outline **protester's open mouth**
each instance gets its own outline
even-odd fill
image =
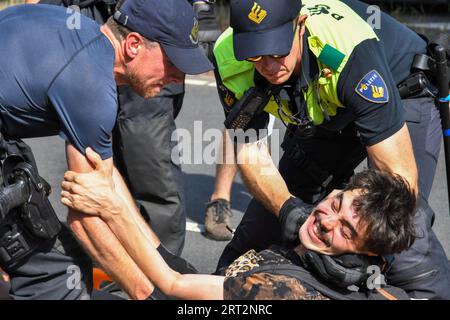
[[[319,219],[317,218],[317,214],[314,214],[313,219],[309,225],[308,228],[308,233],[311,240],[317,245],[323,246],[326,245],[325,241],[322,240],[320,236],[319,225]]]

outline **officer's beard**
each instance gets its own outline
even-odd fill
[[[146,99],[156,96],[159,93],[160,89],[159,87],[152,87],[154,86],[149,87],[145,86],[144,81],[140,80],[136,73],[132,70],[127,70],[124,76],[127,83],[137,94]]]

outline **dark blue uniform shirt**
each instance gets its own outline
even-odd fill
[[[98,24],[82,15],[76,15],[65,8],[48,5],[20,5],[0,11],[0,112],[3,132],[12,137],[25,138],[59,135],[78,149],[83,154],[86,147],[90,146],[105,159],[112,156],[112,148],[111,133],[115,123],[117,112],[116,86],[113,73],[114,59],[114,50],[110,42],[101,32]]]

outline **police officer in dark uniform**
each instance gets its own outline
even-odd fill
[[[175,255],[181,255],[184,246],[186,229],[186,220],[184,187],[180,165],[173,162],[171,157],[172,149],[176,147],[176,141],[171,141],[171,136],[176,128],[175,120],[182,107],[184,95],[184,84],[168,84],[161,92],[158,97],[147,99],[142,98],[127,86],[118,87],[119,99],[119,112],[113,138],[114,148],[114,157],[118,168],[126,180],[131,192],[138,203],[141,213],[150,224],[167,249]],[[210,56],[215,40],[220,34],[214,11],[214,1],[204,1],[192,0],[193,8],[199,24],[199,31],[198,40],[206,55]]]
[[[450,269],[445,253],[431,228],[434,214],[427,202],[433,180],[441,142],[440,118],[432,96],[433,85],[401,97],[397,87],[417,74],[412,62],[417,54],[427,54],[427,43],[420,37],[382,12],[379,27],[372,28],[368,23],[367,5],[353,0],[320,2],[315,0],[295,1],[262,1],[231,0],[231,27],[218,40],[214,52],[219,93],[227,115],[226,126],[230,128],[259,129],[266,127],[270,111],[289,126],[282,145],[285,152],[279,164],[279,174],[275,167],[245,163],[253,151],[263,158],[270,154],[264,148],[263,136],[256,130],[256,143],[239,144],[237,154],[240,171],[254,197],[249,205],[232,241],[225,248],[218,265],[220,270],[250,248],[263,249],[272,244],[297,241],[296,214],[298,210],[295,196],[313,205],[332,190],[341,188],[353,173],[354,168],[367,156],[372,167],[397,173],[405,177],[420,199],[420,209],[416,215],[417,238],[411,249],[395,256],[387,279],[391,284],[404,288],[413,298],[450,298]],[[428,81],[433,82],[433,74],[427,74]],[[236,59],[226,58],[233,53]]]
[[[181,109],[184,96],[184,84],[171,83],[165,86],[158,97],[147,99],[141,97],[129,86],[118,86],[119,110],[116,125],[113,132],[113,147],[115,164],[124,178],[146,221],[152,225],[162,242],[169,251],[180,256],[184,246],[186,227],[186,220],[184,187],[180,165],[174,163],[171,158],[171,151],[176,145],[175,141],[171,141],[171,134],[176,128],[175,120]],[[214,42],[220,34],[214,10],[214,1],[190,0],[199,24],[199,43],[206,55],[211,56]],[[116,4],[118,8],[124,1],[108,0],[41,0],[40,4],[50,4],[61,5],[66,7],[77,6],[81,13],[91,18],[101,25],[114,13]]]
[[[90,171],[91,167],[83,154],[88,146],[94,149],[109,164],[116,188],[130,206],[135,205],[112,161],[113,154],[111,137],[117,114],[117,84],[129,84],[143,96],[155,96],[164,84],[174,82],[181,83],[185,72],[196,74],[211,70],[212,66],[198,47],[194,15],[189,3],[182,1],[170,1],[128,0],[117,16],[102,27],[82,15],[77,17],[79,23],[69,24],[73,11],[49,5],[26,5],[11,7],[0,12],[0,33],[2,58],[0,62],[0,104],[1,132],[9,146],[3,172],[12,165],[8,159],[25,159],[24,164],[11,170],[12,178],[18,179],[14,172],[36,172],[32,154],[19,139],[58,135],[67,141],[66,147],[68,167],[76,171]],[[7,235],[16,230],[24,230],[23,234],[40,234],[42,227],[38,223],[31,225],[21,223],[30,220],[27,216],[19,216],[17,224],[10,223],[10,212],[1,222],[0,247],[2,267],[11,277],[11,297],[19,299],[66,299],[89,298],[91,265],[89,260],[65,232],[34,245],[25,247],[28,243]],[[69,211],[68,223],[84,247],[114,279],[121,283],[132,280],[133,284],[125,289],[132,298],[144,298],[153,289],[140,270],[128,255],[110,229],[99,220],[86,220],[76,212]],[[37,183],[30,184],[41,191],[44,183],[36,174],[29,174]],[[25,250],[30,253],[13,262],[9,257]],[[128,265],[130,273],[124,273],[116,267],[118,263]],[[144,17],[134,15],[137,7]],[[5,222],[10,226],[9,230],[4,228]],[[5,180],[5,189],[11,181]],[[2,210],[7,206],[2,201]]]

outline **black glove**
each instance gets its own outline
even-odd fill
[[[217,19],[216,19],[214,7],[215,0],[204,0],[202,1],[193,1],[193,8],[195,16],[199,23],[199,35],[198,33],[199,44],[203,49],[206,56],[212,61],[212,57],[214,45],[215,42],[221,33]]]
[[[345,254],[337,256],[332,256],[321,254],[308,250],[301,258],[302,261],[307,269],[314,273],[327,282],[342,288],[346,288],[350,286],[355,285],[359,287],[366,288],[366,281],[371,274],[368,271],[368,267],[374,265],[378,266],[381,270],[384,263],[381,257],[358,254]]]
[[[279,214],[279,218],[281,226],[281,232],[283,244],[288,247],[292,247],[298,245],[300,241],[298,236],[299,230],[303,224],[309,216],[314,207],[313,205],[306,204],[301,200],[297,198],[291,197],[284,203],[281,209]]]

